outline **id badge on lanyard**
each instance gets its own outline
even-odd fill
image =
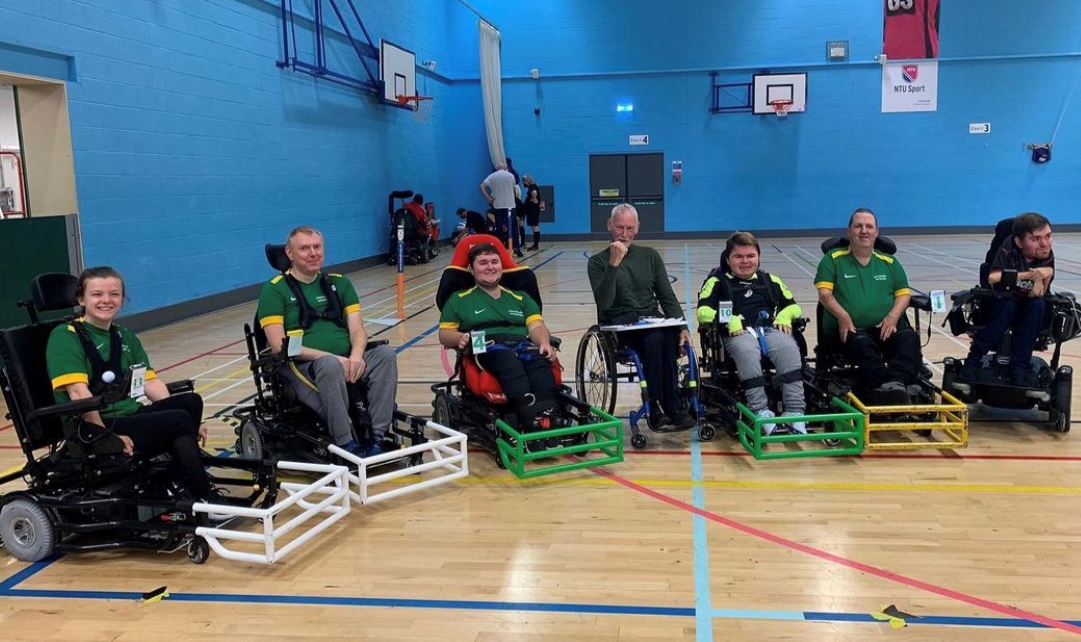
[[[131,378],[130,397],[136,399],[145,395],[145,385],[147,368],[145,364],[139,364],[131,365]]]

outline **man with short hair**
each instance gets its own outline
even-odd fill
[[[533,251],[538,250],[541,236],[539,225],[540,202],[539,193],[539,189],[530,173],[523,176],[523,182],[526,187],[526,193],[524,201],[525,217],[525,224],[532,228],[533,236],[533,244],[526,249]]]
[[[684,318],[684,313],[672,289],[663,260],[655,249],[633,243],[639,228],[638,213],[632,205],[624,203],[614,207],[608,220],[608,229],[613,239],[608,248],[589,258],[588,273],[601,324],[632,324],[645,317]],[[637,352],[642,359],[649,402],[649,422],[652,429],[690,428],[695,422],[687,412],[679,390],[677,362],[682,345],[690,341],[688,330],[665,327],[619,332],[619,339]]]
[[[918,334],[909,325],[906,312],[911,297],[906,272],[896,258],[874,249],[879,232],[876,216],[868,208],[858,208],[850,218],[847,234],[849,247],[832,250],[821,259],[814,279],[820,302],[825,309],[819,341],[840,342],[840,350],[848,360],[860,368],[860,387],[873,392],[878,403],[907,403],[910,397],[920,394],[918,376],[922,359]]]
[[[514,252],[517,257],[525,256],[517,243],[516,219],[514,215],[516,180],[513,174],[507,171],[507,163],[500,163],[494,172],[487,177],[479,186],[481,192],[494,209],[496,225],[500,236],[504,243],[510,242],[514,247]]]
[[[1015,216],[1011,236],[1004,240],[994,254],[988,276],[988,282],[992,288],[1002,292],[1005,274],[1009,272],[1016,285],[1011,286],[1013,293],[995,299],[986,324],[974,335],[969,353],[961,369],[960,378],[965,381],[976,381],[984,356],[999,345],[1007,330],[1013,328],[1008,374],[1011,385],[1035,387],[1036,383],[1031,364],[1034,347],[1044,320],[1045,304],[1043,297],[1047,293],[1054,276],[1054,257],[1052,247],[1052,230],[1048,219],[1039,213],[1029,212]]]
[[[329,432],[334,443],[357,455],[371,456],[382,452],[382,443],[392,423],[398,375],[395,352],[386,343],[367,350],[368,336],[365,330],[358,295],[352,283],[342,275],[323,273],[324,253],[323,236],[318,230],[306,226],[293,229],[288,236],[286,251],[292,265],[286,273],[275,277],[263,285],[259,300],[257,316],[273,352],[280,352],[288,331],[303,330],[302,350],[283,372],[293,385],[301,402],[313,409],[327,421]],[[367,407],[372,422],[373,442],[366,450],[360,445],[351,420],[351,391],[359,381],[367,386]]]

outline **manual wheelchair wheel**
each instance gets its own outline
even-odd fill
[[[43,508],[35,500],[25,497],[19,497],[6,504],[0,512],[0,541],[12,556],[21,561],[32,562],[40,561],[52,554],[56,543],[56,527]]]
[[[634,448],[639,450],[643,449],[647,446],[648,442],[647,437],[643,434],[639,433],[632,436],[631,440],[631,444]]]
[[[578,398],[592,406],[600,409],[609,414],[614,413],[617,390],[615,353],[610,344],[597,326],[593,326],[585,333],[579,344],[576,361],[576,385]]]
[[[716,430],[710,423],[702,423],[699,428],[699,433],[698,438],[700,442],[710,442],[714,440],[716,436]]]
[[[188,559],[195,564],[202,564],[206,562],[210,555],[210,547],[205,538],[197,536],[188,543],[187,552]]]

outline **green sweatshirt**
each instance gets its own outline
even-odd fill
[[[672,289],[664,263],[657,251],[648,247],[632,244],[620,265],[614,268],[609,265],[611,250],[607,248],[589,259],[588,274],[598,311],[598,318],[602,323],[608,322],[615,316],[632,312],[640,315],[653,315],[659,306],[666,318],[684,318],[684,313]]]

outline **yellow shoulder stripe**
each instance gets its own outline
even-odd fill
[[[270,280],[271,285],[272,284],[276,284],[282,279],[284,275],[279,274]]]
[[[849,248],[839,249],[835,250],[830,253],[830,257],[836,259],[836,258],[850,254],[851,252]]]

